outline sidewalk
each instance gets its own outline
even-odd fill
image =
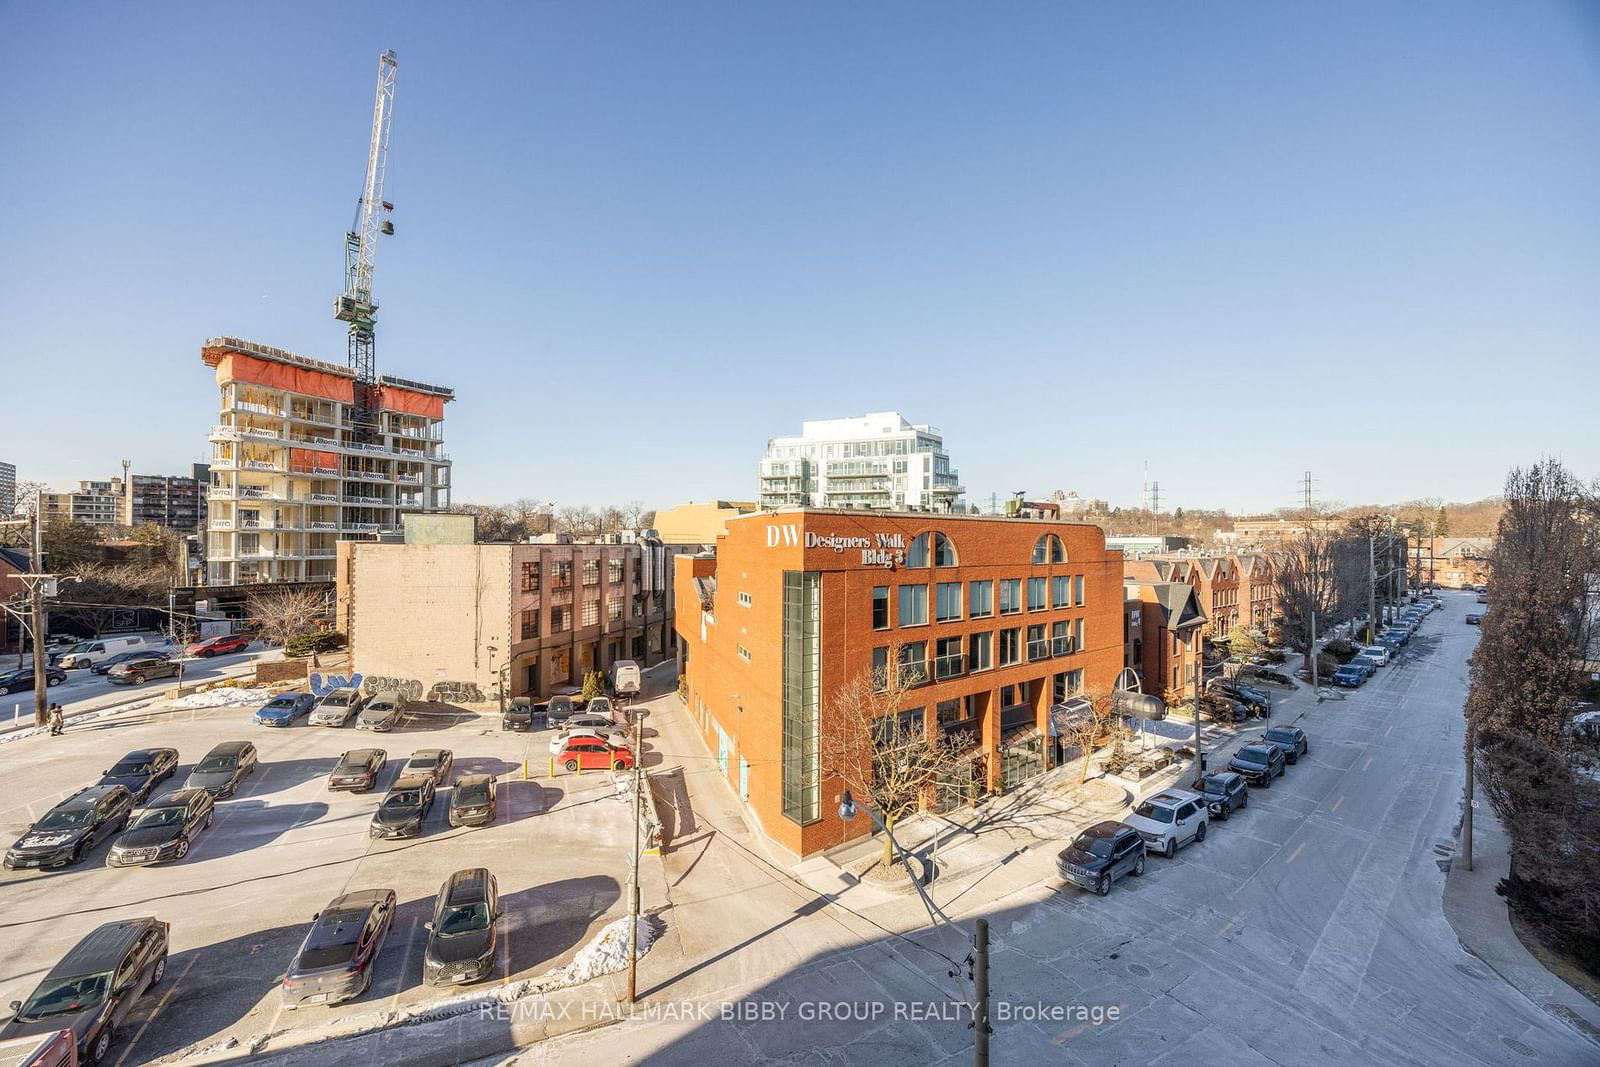
[[[1509,838],[1487,802],[1479,802],[1473,812],[1473,870],[1467,871],[1458,858],[1448,871],[1443,898],[1444,913],[1465,950],[1479,959],[1547,1013],[1564,1020],[1600,1044],[1600,1007],[1546,969],[1524,946],[1511,925],[1506,901],[1496,893],[1497,884],[1510,873]]]

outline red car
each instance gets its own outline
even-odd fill
[[[210,638],[189,644],[185,650],[185,655],[208,658],[217,655],[246,651],[251,641],[246,635],[236,634]]]
[[[1482,619],[1482,615],[1474,613],[1465,615],[1465,621],[1467,624],[1476,625],[1481,624]]]
[[[555,758],[558,763],[570,772],[586,769],[600,769],[625,770],[633,767],[634,757],[629,747],[611,744],[605,737],[589,735],[572,735]]]

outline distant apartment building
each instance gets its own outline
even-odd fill
[[[756,502],[716,500],[702,503],[689,503],[658,511],[654,520],[655,533],[663,543],[671,545],[711,545],[726,532],[726,524],[729,519],[755,511],[757,507]]]
[[[349,635],[352,667],[366,677],[369,688],[393,688],[409,698],[471,704],[497,700],[503,685],[506,699],[522,696],[544,699],[566,686],[580,686],[589,671],[607,672],[618,659],[631,659],[646,667],[676,654],[672,557],[695,549],[635,541],[631,543],[575,543],[554,534],[531,543],[398,543],[345,541],[338,544],[337,625]]]
[[[1145,556],[1152,553],[1175,552],[1180,551],[1192,545],[1194,541],[1189,537],[1174,535],[1110,534],[1107,538],[1107,546],[1121,549],[1129,557]]]
[[[76,491],[41,494],[41,506],[46,521],[62,520],[91,525],[117,525],[121,520],[123,484],[121,479],[81,481]]]
[[[238,339],[221,337],[208,340],[201,350],[202,360],[215,371],[221,399],[219,421],[212,429],[206,548],[207,584],[225,586],[275,582],[333,582],[337,542],[398,533],[403,513],[441,511],[449,507],[451,461],[443,449],[444,404],[455,397],[450,388],[386,376],[380,378],[376,398],[377,420],[370,434],[362,434],[356,423],[355,375],[349,368]]]
[[[4,462],[0,462],[0,517],[13,515],[16,508],[16,468],[14,464]]]
[[[121,498],[119,521],[122,525],[133,526],[152,524],[183,532],[193,533],[204,529],[209,481],[209,466],[195,463],[190,476],[130,475]]]
[[[1270,544],[1295,540],[1311,530],[1332,530],[1343,526],[1343,520],[1335,518],[1260,518],[1250,519],[1243,518],[1234,520],[1231,543],[1242,544]]]
[[[895,411],[848,418],[804,421],[801,435],[771,438],[759,467],[759,502],[762,509],[796,506],[885,510],[949,511],[960,504],[963,489],[936,427],[911,424]]]

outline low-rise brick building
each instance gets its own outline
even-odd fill
[[[1201,655],[1201,636],[1206,620],[1195,587],[1184,581],[1149,582],[1130,579],[1125,582],[1124,597],[1125,640],[1124,665],[1138,674],[1143,692],[1160,697],[1183,695],[1184,699],[1192,698],[1197,681],[1196,669]]]
[[[891,656],[923,674],[899,725],[963,743],[971,781],[955,781],[940,804],[968,800],[971,786],[999,791],[1046,771],[1064,756],[1051,734],[1050,708],[1086,691],[1110,691],[1122,666],[1122,556],[1105,548],[1103,532],[1093,525],[992,517],[793,508],[730,518],[714,552],[679,559],[676,578],[681,663],[691,714],[755,823],[774,843],[801,857],[869,832],[868,820],[840,822],[836,810],[841,787],[820,765],[821,738],[830,730],[830,704],[843,685],[887,666]]]

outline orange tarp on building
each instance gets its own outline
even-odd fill
[[[258,384],[268,387],[350,404],[354,403],[354,383],[351,379],[282,363],[274,362],[231,351],[203,350],[202,354],[208,363],[215,357],[216,375],[219,385],[231,380]]]
[[[442,419],[444,414],[444,398],[389,385],[381,386],[381,407],[386,410],[438,419]]]
[[[292,471],[309,471],[315,468],[332,468],[336,470],[341,466],[338,453],[298,448],[291,448],[289,465]]]

